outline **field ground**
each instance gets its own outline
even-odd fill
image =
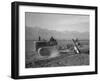
[[[25,62],[26,60],[25,64],[26,66],[24,67],[29,68],[35,68],[46,67],[50,67],[65,66],[74,66],[85,65],[89,65],[89,52],[77,54],[73,53],[60,53],[59,56],[58,56],[54,58],[47,59],[43,60],[38,60],[36,59],[37,55],[37,52],[31,50],[35,49],[34,48],[32,41],[27,41],[26,44],[26,55]],[[68,42],[64,41],[66,42],[62,41],[61,41],[60,40],[59,45],[66,46],[68,44],[72,44],[71,41],[66,41]],[[89,47],[89,41],[81,41],[81,43],[88,46]],[[89,49],[89,48],[85,48],[88,49]]]

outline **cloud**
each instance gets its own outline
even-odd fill
[[[64,15],[66,14],[54,14],[40,13],[34,13],[26,12],[25,15],[25,25],[29,27],[34,27],[38,26],[38,27],[47,29],[51,30],[62,31],[60,32],[64,31],[68,31],[67,30],[71,31],[75,31],[82,32],[89,31],[89,16],[87,15],[80,15],[68,14]]]

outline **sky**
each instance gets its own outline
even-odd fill
[[[72,14],[60,14],[46,13],[39,13],[29,12],[25,12],[25,26],[28,27],[39,27],[45,29],[58,31],[60,32],[69,31],[84,32],[89,32],[89,15],[80,15],[76,14],[78,15]]]

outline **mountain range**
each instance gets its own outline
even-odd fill
[[[51,30],[45,29],[38,27],[25,27],[25,40],[38,40],[39,36],[43,39],[49,40],[52,35],[55,39],[62,40],[69,40],[73,38],[84,39],[90,40],[89,39],[89,32],[82,32],[72,31],[68,31],[60,32],[55,30]]]

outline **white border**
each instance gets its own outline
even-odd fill
[[[27,6],[20,6],[19,9],[19,74],[20,76],[27,75],[33,75],[48,74],[63,73],[67,73],[80,72],[95,71],[95,43],[94,45],[95,41],[95,14],[94,10],[79,9],[59,8],[47,7]],[[72,66],[62,67],[55,67],[51,68],[53,67],[47,68],[34,68],[26,69],[25,66],[25,12],[34,12],[49,13],[55,13],[70,14],[77,14],[90,15],[90,65],[88,66],[74,66],[70,67]]]

